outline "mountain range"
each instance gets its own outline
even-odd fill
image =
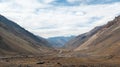
[[[119,54],[119,49],[120,36],[119,38],[120,30],[120,16],[116,17],[114,20],[110,21],[105,25],[95,27],[95,28],[88,32],[87,32],[75,37],[76,36],[64,37],[52,37],[47,39],[40,37],[37,36],[31,33],[20,26],[14,22],[8,19],[1,15],[0,16],[0,49],[0,55],[4,55],[9,54],[7,55],[22,54],[36,54],[48,52],[52,49],[57,48],[63,48],[67,50],[70,50],[74,52],[80,52],[84,53],[99,54],[103,55],[108,54]]]
[[[40,36],[35,35],[25,29],[14,22],[1,15],[0,16],[0,67],[120,67],[120,60],[119,62],[120,56],[120,33],[120,16],[114,17],[116,18],[104,25],[95,27],[95,28],[88,32],[81,34],[77,36],[64,37],[64,36],[57,37],[53,37],[46,39]]]
[[[47,39],[50,44],[51,42],[51,46],[55,48],[60,48],[64,46],[68,41],[75,37],[76,36],[65,36],[67,37],[61,36],[57,36],[59,37],[51,37]]]

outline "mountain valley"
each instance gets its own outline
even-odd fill
[[[0,67],[120,67],[120,48],[120,39],[119,34],[120,36],[120,16],[115,17],[115,19],[102,26],[98,26],[91,30],[92,31],[87,32],[75,37],[76,36],[66,37],[57,37],[46,39],[42,37],[39,37],[31,33],[20,26],[14,22],[8,19],[1,15],[0,16]]]

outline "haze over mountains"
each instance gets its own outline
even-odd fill
[[[60,48],[64,46],[68,41],[75,37],[76,36],[70,36],[66,37],[62,36],[57,36],[59,37],[51,37],[47,39],[50,44],[51,42],[51,46],[55,48]]]

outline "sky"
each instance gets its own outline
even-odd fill
[[[64,36],[79,35],[81,34],[89,31],[95,27],[98,26],[105,24],[109,21],[113,19],[117,16],[120,15],[120,0],[0,0],[0,14],[3,15],[9,19],[16,22],[18,24],[36,35],[38,35],[46,38],[50,37],[59,36]]]

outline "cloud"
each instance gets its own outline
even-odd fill
[[[0,14],[1,14],[14,21],[26,29],[32,32],[37,35],[39,35],[45,37],[61,36],[74,35],[78,35],[86,32],[90,30],[96,26],[102,25],[113,19],[115,16],[120,15],[120,8],[119,6],[120,2],[115,3],[103,4],[95,4],[89,5],[85,4],[81,5],[76,5],[70,6],[68,5],[70,2],[70,4],[75,3],[79,1],[82,3],[87,3],[92,1],[94,0],[65,0],[67,1],[59,0],[20,0],[22,1],[14,0],[6,0],[5,2],[1,1],[0,2]],[[58,5],[52,4],[56,2],[57,4],[58,2],[61,3],[67,4],[67,5]]]

